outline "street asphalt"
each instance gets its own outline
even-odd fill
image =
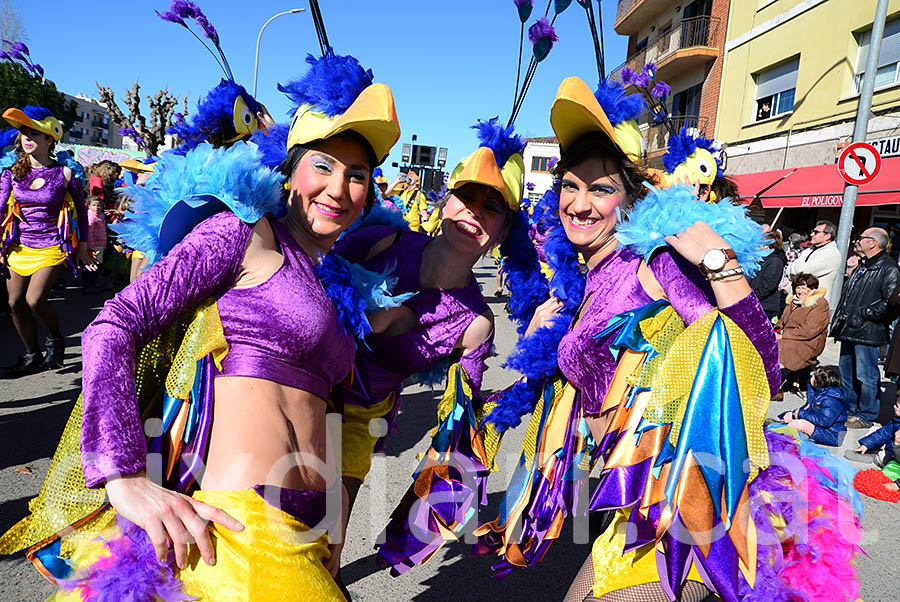
[[[468,547],[461,543],[447,545],[426,564],[395,578],[377,564],[373,546],[396,503],[408,487],[418,462],[415,455],[427,449],[429,430],[435,426],[435,408],[442,391],[416,385],[405,390],[395,433],[389,440],[385,454],[374,457],[371,472],[357,499],[343,556],[342,578],[356,602],[515,600],[520,602],[560,600],[589,552],[592,533],[583,520],[575,528],[570,520],[540,566],[514,572],[502,580],[491,578],[492,558],[469,557]],[[27,513],[27,501],[37,494],[64,425],[80,390],[81,370],[80,333],[101,308],[105,296],[85,296],[68,280],[70,287],[51,296],[62,315],[67,344],[65,369],[0,382],[0,533],[6,530]],[[868,602],[900,601],[900,575],[897,570],[899,507],[895,504],[864,498],[863,545],[866,555],[859,560],[860,598]],[[495,270],[489,259],[476,266],[476,273],[496,318],[495,342],[497,355],[489,360],[483,390],[489,392],[507,387],[517,377],[500,366],[515,343],[515,332],[504,311],[505,298],[494,298]],[[32,602],[46,599],[52,588],[20,553],[10,557],[0,557],[0,601]],[[479,518],[493,520],[502,495],[519,453],[519,446],[525,431],[524,425],[506,434],[498,462],[500,470],[489,481],[489,507]],[[12,364],[22,349],[7,314],[0,318],[0,365]],[[789,394],[784,401],[771,403],[769,417],[802,404],[801,398]],[[889,415],[894,396],[894,386],[886,381],[882,400],[883,416]],[[837,364],[838,347],[831,339],[821,361],[826,364]],[[866,431],[849,431],[840,452],[853,448]]]

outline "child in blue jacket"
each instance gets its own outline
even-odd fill
[[[876,450],[884,445],[884,455],[879,454],[876,460],[878,466],[883,467],[892,460],[900,462],[900,394],[894,404],[895,417],[885,425],[859,440],[859,446],[856,451],[860,453],[865,453]]]
[[[787,424],[808,435],[813,442],[829,446],[840,446],[841,436],[846,430],[844,423],[847,419],[847,412],[843,402],[843,393],[840,374],[835,368],[819,366],[812,371],[807,392],[807,402],[800,408],[792,412],[785,412],[779,417]]]

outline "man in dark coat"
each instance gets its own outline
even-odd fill
[[[840,301],[836,309],[832,322],[831,332],[836,340],[841,342],[839,366],[845,394],[844,402],[848,411],[847,426],[851,428],[869,428],[879,415],[879,383],[880,377],[878,361],[880,347],[888,342],[888,328],[894,317],[889,307],[889,300],[900,279],[900,268],[895,260],[885,252],[890,239],[882,228],[869,228],[854,242],[854,251],[862,257],[859,268],[845,281]]]

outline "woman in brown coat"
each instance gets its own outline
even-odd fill
[[[829,320],[829,306],[825,297],[826,290],[818,288],[819,282],[814,275],[800,273],[792,281],[793,294],[787,297],[784,313],[775,326],[779,347],[780,360],[782,365],[782,382],[781,391],[772,399],[779,400],[783,399],[783,392],[798,387],[803,389],[807,383],[811,369],[816,365],[818,356],[824,351]]]

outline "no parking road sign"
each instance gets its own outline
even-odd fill
[[[847,146],[842,152],[838,160],[838,168],[842,177],[848,184],[860,186],[872,182],[880,172],[882,164],[881,156],[873,146],[867,143],[859,142]]]

